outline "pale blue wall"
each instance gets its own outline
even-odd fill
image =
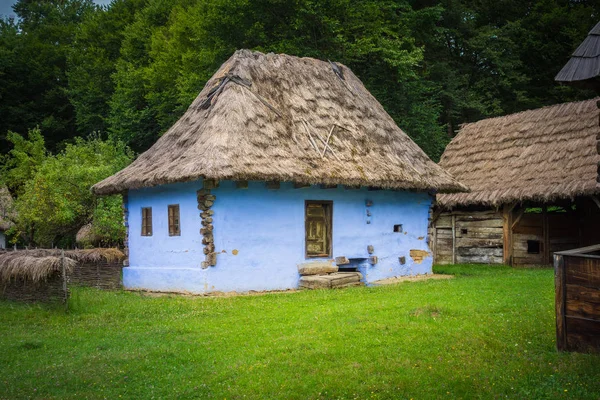
[[[367,282],[394,276],[431,273],[432,258],[428,257],[420,264],[414,263],[409,254],[410,249],[427,250],[427,225],[431,196],[423,192],[350,190],[339,187],[335,189],[321,189],[317,187],[294,189],[292,183],[282,183],[280,189],[267,190],[264,182],[249,182],[249,189],[236,189],[234,182],[221,182],[219,188],[212,190],[216,198],[213,217],[215,250],[218,254],[216,266],[202,269],[201,264],[204,259],[199,211],[197,207],[196,191],[203,186],[199,181],[129,191],[129,266],[123,270],[125,287],[172,291],[186,290],[191,292],[268,290],[294,288],[298,286],[297,264],[305,262],[304,235],[304,200],[333,200],[333,256],[368,259],[367,245],[373,245],[378,261],[376,265],[361,264]],[[179,204],[181,216],[181,236],[169,237],[167,210],[168,204]],[[141,234],[141,207],[153,207],[153,236],[142,238]],[[367,217],[365,200],[372,200],[371,217]],[[403,224],[403,233],[393,233],[393,224]],[[403,255],[407,263],[401,266],[399,259]],[[237,249],[237,256],[231,253]]]
[[[6,247],[6,238],[4,232],[0,231],[0,247],[1,249],[5,249]]]

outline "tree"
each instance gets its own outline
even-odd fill
[[[99,201],[89,190],[92,185],[122,169],[132,161],[132,153],[122,142],[106,141],[94,138],[88,140],[76,139],[75,144],[67,144],[65,150],[54,156],[49,154],[36,169],[32,177],[24,183],[22,193],[14,200],[17,214],[16,228],[27,243],[46,246],[59,244],[63,246],[72,245],[77,229],[92,221],[96,234],[100,239],[116,243],[124,237],[120,196],[113,196]],[[11,159],[9,163],[19,169],[19,159]]]
[[[37,0],[33,1],[19,0],[13,7],[19,19],[0,21],[0,134],[3,138],[8,130],[23,134],[28,130],[38,125],[44,133],[45,143],[51,149],[57,149],[61,141],[75,137],[76,133],[72,107],[67,95],[67,57],[70,51],[76,28],[86,14],[94,10],[93,0]],[[3,153],[9,148],[3,144]]]

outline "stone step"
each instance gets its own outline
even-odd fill
[[[325,261],[316,261],[312,262],[309,262],[298,265],[298,270],[299,274],[303,276],[314,275],[326,274],[330,273],[334,273],[338,271],[338,266],[331,262]]]
[[[301,277],[299,286],[302,288],[313,289],[324,289],[339,288],[351,286],[357,286],[362,285],[361,278],[362,280],[362,274],[358,272],[338,272],[325,275],[317,275],[303,276]]]

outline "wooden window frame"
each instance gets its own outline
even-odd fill
[[[141,210],[142,217],[141,224],[141,236],[147,236],[145,237],[151,236],[153,235],[152,214],[152,207],[142,207]]]
[[[181,236],[181,225],[180,212],[180,208],[179,204],[172,204],[168,206],[168,228],[169,236]],[[177,220],[175,222],[175,215]],[[176,209],[176,216],[175,214]]]
[[[305,259],[324,258],[328,258],[332,257],[333,251],[332,230],[333,232],[333,201],[329,200],[305,200],[304,208],[305,220],[305,227],[304,231],[305,239]],[[320,254],[314,255],[308,253],[308,237],[307,232],[308,214],[307,212],[309,204],[319,204],[327,206],[326,211],[327,242],[327,248],[328,252],[325,254]]]

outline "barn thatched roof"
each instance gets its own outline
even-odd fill
[[[561,104],[490,119],[464,125],[456,136],[447,147],[439,164],[471,189],[470,193],[437,195],[438,203],[445,207],[476,204],[487,205],[498,205],[509,202],[530,200],[544,202],[600,192],[600,185],[597,181],[599,157],[596,147],[596,138],[599,134],[597,99]]]
[[[314,59],[239,50],[221,66],[183,116],[147,151],[139,156],[130,166],[95,185],[92,190],[99,195],[116,193],[124,190],[192,180],[202,177],[223,180],[266,180],[311,183],[361,185],[398,189],[432,190],[442,192],[462,191],[466,189],[431,160],[396,124],[359,80],[346,66]],[[325,152],[325,141],[331,146]]]
[[[6,187],[0,187],[0,231],[5,231],[12,227],[13,223],[10,218],[14,215],[13,200],[11,195]]]
[[[575,83],[582,84],[591,88],[600,89],[600,21],[592,29],[584,40],[575,51],[567,63],[556,76],[555,80],[562,83],[572,84]]]

